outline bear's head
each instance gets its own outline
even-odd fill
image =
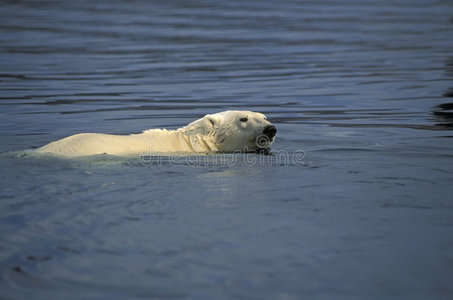
[[[274,140],[277,129],[267,119],[265,115],[257,112],[247,111],[226,111],[218,113],[206,115],[201,120],[204,128],[214,140],[220,152],[233,152],[237,151],[246,152],[267,149]]]

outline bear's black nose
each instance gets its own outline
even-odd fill
[[[269,137],[269,138],[273,138],[276,134],[277,130],[275,126],[271,125],[269,125],[265,127],[263,131],[263,134]]]

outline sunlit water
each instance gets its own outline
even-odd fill
[[[0,7],[0,169],[0,299],[451,299],[453,295],[453,154],[452,150],[453,6],[451,1],[168,1],[3,1]],[[265,113],[278,129],[273,156],[238,154],[179,157],[140,157],[124,158],[100,156],[69,160],[47,156],[24,155],[20,151],[35,148],[62,137],[81,132],[128,134],[156,127],[177,128],[205,115],[229,109],[246,109]]]

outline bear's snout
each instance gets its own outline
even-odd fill
[[[271,125],[267,125],[264,129],[262,133],[271,139],[276,135],[277,130],[275,126]]]

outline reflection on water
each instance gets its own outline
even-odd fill
[[[435,125],[447,127],[448,128],[453,127],[453,103],[443,103],[438,105],[437,105],[435,111],[434,109],[433,113],[438,121],[440,122]],[[447,92],[446,95],[448,95]]]
[[[451,19],[453,4],[448,1],[220,1],[20,1],[3,1],[0,10],[0,181],[0,299],[38,299],[171,298],[294,299],[365,298],[450,299],[453,294],[449,280],[453,275],[451,266],[452,186],[452,58]],[[271,156],[208,156],[172,161],[172,157],[144,158],[92,157],[76,160],[4,152],[35,148],[62,137],[81,132],[128,134],[155,127],[178,128],[208,113],[230,109],[251,110],[264,112],[279,129]],[[282,159],[300,157],[298,164]]]

